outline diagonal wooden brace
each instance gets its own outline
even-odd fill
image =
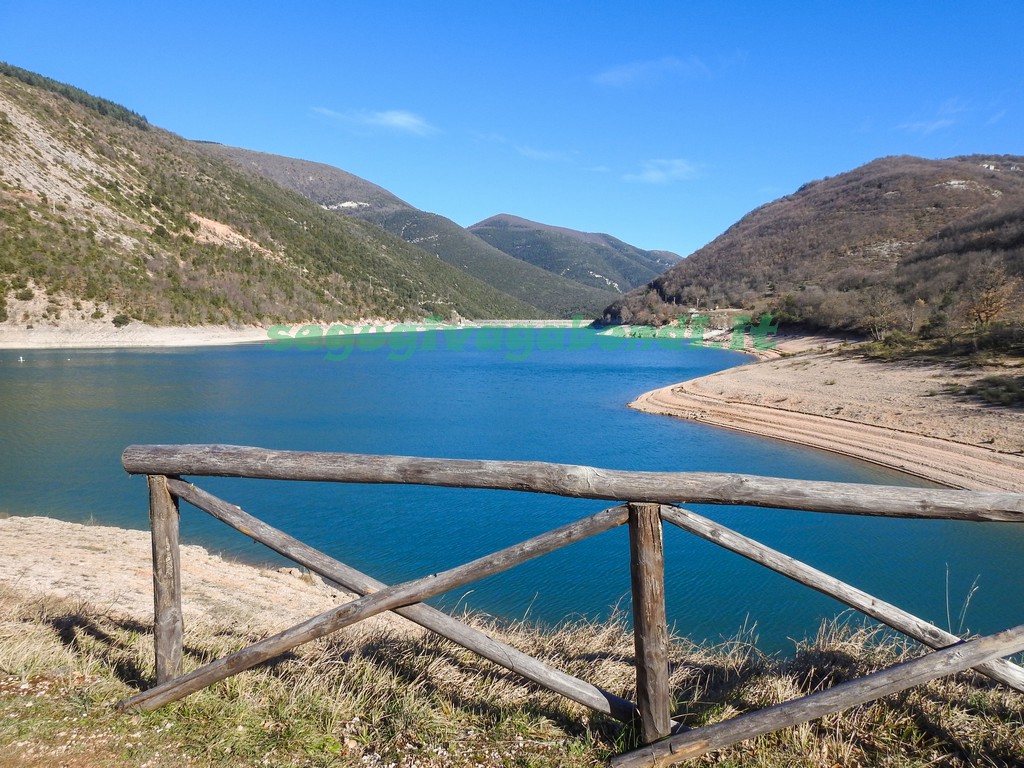
[[[450,590],[504,571],[521,563],[623,524],[628,520],[627,508],[619,506],[609,509],[455,568],[386,588],[333,609],[202,667],[186,675],[155,687],[121,702],[120,707],[150,710],[177,700],[219,681],[264,662],[303,644],[380,613],[417,603]]]
[[[636,704],[559,670],[517,649],[486,634],[427,604],[416,604],[394,610],[397,614],[464,647],[526,679],[601,713],[609,715],[623,722],[629,722],[636,716]],[[267,547],[348,590],[361,596],[379,591],[387,585],[337,560],[254,517],[240,508],[182,480],[171,479],[166,486],[173,494]]]
[[[711,725],[674,735],[653,744],[614,757],[611,761],[613,768],[643,768],[665,766],[696,757],[741,741],[815,719],[973,667],[990,660],[1024,650],[1024,624],[995,634],[960,643],[800,698]]]
[[[685,509],[662,505],[661,513],[664,520],[719,546],[729,550],[841,602],[899,631],[933,649],[939,649],[962,642],[960,638],[896,606],[881,600],[840,580],[717,523]],[[1006,659],[996,659],[979,664],[975,670],[1020,692],[1024,692],[1024,669]]]

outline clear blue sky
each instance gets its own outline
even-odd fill
[[[611,3],[546,0],[542,2],[309,2],[293,4],[160,2],[32,2],[0,0],[0,58],[121,103],[177,134],[333,164],[383,186],[415,206],[468,225],[501,211],[580,230],[607,232],[642,247],[668,249],[686,255],[712,239],[747,212],[814,179],[846,171],[880,156],[905,153],[934,158],[975,153],[1024,154],[1024,2],[780,2],[753,4],[715,1]]]

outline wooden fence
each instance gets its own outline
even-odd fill
[[[155,709],[305,643],[387,610],[397,613],[534,682],[603,714],[637,725],[642,747],[613,757],[613,767],[668,765],[762,734],[811,720],[947,675],[970,668],[1024,693],[1024,669],[1003,658],[1024,650],[1024,625],[966,641],[848,584],[677,505],[683,503],[730,504],[861,515],[1024,523],[1024,494],[938,490],[805,481],[732,474],[636,472],[537,462],[464,460],[287,451],[223,445],[152,445],[127,447],[121,460],[128,473],[148,475],[154,565],[156,686],[121,702],[122,708]],[[690,731],[674,724],[668,672],[662,522],[683,529],[831,597],[935,650],[929,654],[795,700]],[[386,483],[511,490],[626,502],[452,569],[390,587],[273,528],[235,506],[179,478],[184,475],[357,483]],[[622,524],[628,525],[633,602],[637,702],[630,702],[541,662],[421,602]],[[360,597],[183,675],[177,500],[182,499]]]

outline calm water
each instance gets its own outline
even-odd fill
[[[545,460],[623,469],[721,471],[853,482],[922,485],[913,478],[812,450],[627,409],[623,405],[642,391],[749,362],[736,352],[675,347],[599,347],[591,331],[559,331],[546,352],[500,341],[458,350],[457,332],[418,335],[415,355],[393,347],[326,356],[322,350],[277,350],[264,346],[148,351],[0,351],[0,514],[37,514],[143,529],[148,525],[145,482],[120,469],[120,452],[131,443],[229,443],[293,449],[472,458]],[[606,504],[526,494],[391,486],[345,486],[209,478],[197,483],[305,541],[385,581],[403,580],[452,566],[599,510]],[[1020,565],[1024,560],[1024,533],[1013,526],[873,519],[796,512],[707,506],[694,509],[946,627],[948,607],[953,627],[976,578],[978,589],[968,605],[966,627],[991,632],[1020,622],[1024,612]],[[786,651],[843,606],[680,531],[666,526],[667,585],[670,619],[679,631],[699,639],[719,640],[754,622],[763,648]],[[554,622],[573,615],[606,616],[616,605],[629,609],[627,533],[622,528],[444,597],[445,605],[466,604],[498,615]],[[187,505],[182,506],[182,538],[246,561],[278,563],[276,556]]]

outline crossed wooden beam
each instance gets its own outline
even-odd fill
[[[618,506],[457,568],[391,587],[319,551],[197,487],[175,478],[150,477],[151,493],[161,497],[163,510],[154,517],[163,517],[172,503],[169,492],[318,574],[363,597],[340,606],[181,677],[181,652],[171,649],[164,659],[158,652],[157,686],[120,702],[119,707],[152,710],[283,653],[292,648],[382,612],[391,611],[445,637],[514,672],[590,708],[628,722],[637,714],[635,704],[558,670],[447,615],[421,601],[504,570],[512,566],[622,524],[628,515],[625,506]],[[169,631],[163,634],[158,626],[155,633],[180,637],[180,607],[168,617]],[[154,520],[154,529],[163,527],[160,520]],[[154,582],[160,580],[155,567]]]
[[[118,704],[123,709],[153,710],[303,644],[385,611],[392,611],[471,650],[529,680],[623,722],[636,722],[644,747],[611,758],[615,768],[667,765],[756,736],[823,716],[944,676],[971,668],[1024,693],[1024,669],[1001,657],[1024,651],[1024,625],[967,642],[899,608],[693,512],[663,503],[664,488],[641,501],[622,504],[447,571],[389,586],[334,559],[174,475],[184,448],[186,463],[195,473],[271,477],[282,471],[267,461],[269,453],[291,462],[287,478],[359,482],[367,470],[345,454],[312,454],[320,460],[340,460],[339,477],[324,477],[321,465],[315,477],[295,477],[300,454],[223,446],[137,446],[126,450],[124,462],[129,471],[145,463],[129,454],[133,449],[149,453],[148,472],[172,469],[166,474],[149,474],[156,616],[157,685]],[[937,651],[793,701],[689,731],[671,721],[663,576],[662,525],[663,520],[834,598]],[[636,704],[558,670],[421,602],[628,522],[630,529],[638,697]],[[182,676],[182,626],[178,553],[178,499],[182,499],[360,597]],[[475,473],[484,465],[510,465],[540,473],[542,492],[601,498],[621,498],[633,488],[605,491],[609,477],[613,485],[627,475],[661,475],[677,481],[682,473],[624,473],[572,466],[566,489],[561,466],[529,462],[485,462],[364,456],[373,460],[373,482],[419,482],[464,487],[495,487],[492,466],[468,481],[463,470]],[[943,516],[1021,521],[1022,496],[1010,494],[982,494],[978,507],[942,491],[915,493],[921,498],[895,502],[902,516],[932,516],[926,507],[936,499]],[[831,487],[825,502],[797,493],[807,508],[864,506],[863,499],[835,501],[835,489],[845,484],[819,484]],[[529,482],[513,477],[499,487],[536,491],[537,475]],[[225,471],[221,449],[242,457],[246,466]],[[727,490],[731,497],[751,495],[742,483]]]

